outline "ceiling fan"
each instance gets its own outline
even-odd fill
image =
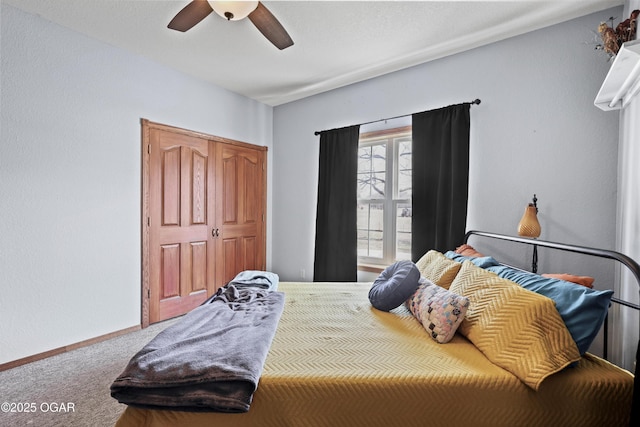
[[[269,10],[260,1],[219,1],[193,0],[179,12],[171,21],[168,25],[168,28],[179,31],[185,32],[194,26],[214,11],[222,17],[228,20],[239,20],[248,17],[261,33],[273,44],[280,50],[284,49],[294,44],[289,35],[284,28]]]

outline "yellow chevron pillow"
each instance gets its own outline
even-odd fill
[[[537,390],[544,379],[580,359],[579,351],[555,306],[553,300],[525,289],[513,282],[499,277],[495,274],[477,267],[469,261],[465,261],[450,287],[450,291],[469,298],[470,304],[465,317],[457,331],[466,337],[493,363],[512,373],[528,386]]]
[[[448,258],[441,253],[435,250],[430,250],[417,261],[416,265],[422,276],[428,279],[435,284],[445,289],[449,289],[451,284],[461,267],[461,264]]]

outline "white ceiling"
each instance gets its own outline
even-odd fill
[[[6,3],[91,37],[132,52],[253,99],[274,106],[432,60],[608,8],[623,4],[623,0],[488,1],[263,1],[265,5],[288,31],[295,44],[282,52],[269,43],[248,19],[228,22],[214,13],[185,33],[169,30],[166,24],[191,0],[1,0]]]

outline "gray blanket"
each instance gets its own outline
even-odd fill
[[[111,385],[111,395],[121,403],[144,407],[196,411],[244,412],[248,411],[284,306],[284,294],[256,288],[237,289],[233,286],[227,286],[203,304],[190,312],[177,322],[160,333],[132,358],[123,372]]]
[[[233,285],[239,289],[245,287],[256,287],[274,291],[278,289],[279,277],[276,273],[266,271],[254,270],[246,270],[237,274],[233,280],[229,282],[229,285]]]

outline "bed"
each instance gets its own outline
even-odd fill
[[[142,405],[129,405],[117,422],[117,427],[136,426],[297,426],[370,426],[472,424],[478,426],[629,426],[633,406],[634,376],[629,372],[578,348],[561,319],[548,313],[548,298],[531,297],[532,292],[515,289],[508,281],[482,267],[481,258],[453,259],[439,253],[429,253],[415,264],[422,275],[446,285],[449,292],[467,293],[472,301],[457,330],[444,344],[433,338],[436,334],[418,320],[409,301],[387,311],[374,308],[370,298],[372,283],[280,283],[278,291],[284,294],[284,308],[277,324],[249,410],[241,413],[203,412],[146,408]],[[637,278],[640,270],[635,262],[621,255],[623,264],[631,268]],[[459,264],[454,274],[441,265]],[[490,290],[501,292],[487,293],[486,280],[493,281]],[[542,246],[547,242],[535,241]]]

